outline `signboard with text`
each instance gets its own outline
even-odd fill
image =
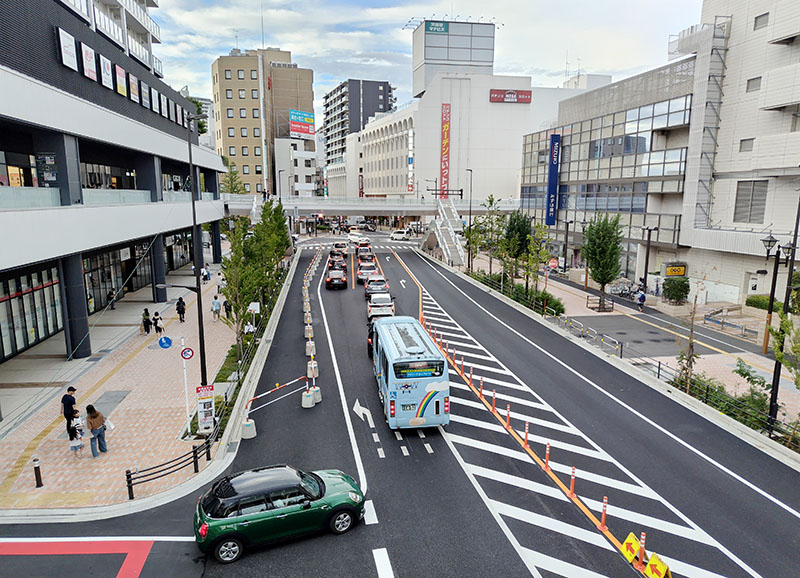
[[[440,177],[439,186],[440,198],[448,198],[447,191],[449,187],[450,162],[450,134],[451,112],[451,105],[443,102],[441,110],[441,139],[440,162]]]
[[[315,121],[313,112],[306,112],[294,110],[290,110],[290,136],[296,138],[313,139],[315,134]]]
[[[532,103],[532,90],[524,90],[490,89],[490,102],[513,103]]]
[[[557,134],[553,134],[550,138],[550,150],[548,162],[549,168],[548,172],[546,212],[545,225],[555,225],[558,208],[559,160],[560,162],[560,142],[561,136]]]
[[[198,430],[208,430],[213,429],[214,425],[214,384],[196,387],[197,397]]]
[[[429,33],[448,34],[449,30],[449,22],[433,21],[427,21],[425,24],[425,31]]]

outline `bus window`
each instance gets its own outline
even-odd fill
[[[418,362],[400,362],[394,364],[394,374],[397,379],[410,379],[426,377],[438,377],[442,376],[444,369],[444,363],[441,361],[422,361]]]

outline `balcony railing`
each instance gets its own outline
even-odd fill
[[[149,31],[155,41],[160,43],[160,27],[147,13],[141,5],[134,0],[122,0],[122,2],[128,12],[143,26]]]
[[[97,29],[111,40],[115,42],[124,49],[125,45],[124,34],[122,28],[110,17],[103,12],[95,5],[94,7],[95,23]]]
[[[151,203],[151,192],[147,190],[109,189],[83,189],[83,195],[84,205],[94,205],[92,206],[102,205],[138,204]]]
[[[140,43],[133,35],[129,33],[127,38],[129,51],[130,55],[134,57],[147,66],[150,67],[150,52],[147,47]]]
[[[62,2],[82,16],[85,19],[90,22],[91,20],[91,13],[88,0],[61,0]]]
[[[60,206],[60,190],[57,188],[31,187],[8,187],[0,186],[0,210],[54,207]]]
[[[152,55],[153,72],[159,77],[163,78],[162,61],[154,55]]]

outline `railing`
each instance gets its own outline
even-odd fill
[[[56,207],[60,206],[60,189],[51,187],[0,187],[0,210],[7,209],[16,209],[37,208]]]
[[[437,207],[432,203],[425,202],[412,195],[404,196],[393,193],[387,193],[388,197],[319,197],[315,196],[310,198],[296,197],[284,198],[285,209],[288,210],[295,206],[302,208],[319,208],[321,212],[327,210],[336,210],[338,206],[350,207],[354,205],[365,206],[392,206],[403,205],[411,208],[424,207],[430,211]],[[500,210],[504,212],[513,212],[519,208],[519,200],[505,199],[499,202]],[[224,193],[220,197],[227,202],[234,201],[243,202],[248,196]],[[453,202],[458,210],[462,212],[468,208],[468,201],[459,200]],[[480,205],[473,205],[473,214],[482,214],[486,209]]]
[[[614,301],[609,296],[605,296],[603,300],[603,304],[601,309],[601,300],[600,296],[594,295],[587,295],[586,300],[586,307],[593,310],[600,312],[614,312]]]
[[[130,204],[142,204],[151,202],[151,192],[148,190],[106,189],[85,189],[83,191],[83,199],[84,205],[107,205]]]
[[[208,192],[202,192],[201,195],[201,201],[213,201],[214,199],[214,193]]]
[[[153,68],[153,72],[158,76],[163,78],[162,61],[154,55],[152,57]]]
[[[95,5],[94,7],[95,23],[96,27],[105,35],[124,49],[125,47],[124,34],[122,28],[118,24]]]
[[[459,257],[458,265],[464,265],[466,262],[466,258],[462,247],[449,219],[444,221],[445,226],[450,237],[450,240],[455,247]],[[452,257],[452,252],[448,245],[448,252],[450,252]]]
[[[438,220],[434,219],[432,222],[434,229],[434,233],[436,237],[438,243],[442,250],[444,254],[445,260],[448,264],[452,264],[452,256],[448,245],[446,242]]]
[[[78,13],[88,21],[91,22],[91,14],[88,0],[60,0],[65,4],[74,10]]]
[[[727,321],[725,317],[717,318],[717,315],[724,311],[721,309],[705,314],[703,318],[703,324],[711,323],[719,325],[720,331],[725,331],[726,328],[735,329],[738,334],[745,338],[757,339],[759,334],[759,330],[749,328],[743,324],[739,324]]]
[[[128,34],[127,40],[129,52],[131,55],[150,68],[150,51],[130,34]]]
[[[160,42],[160,26],[149,16],[143,7],[133,0],[122,0],[125,7],[135,18],[141,25],[145,27],[156,40],[156,41]]]

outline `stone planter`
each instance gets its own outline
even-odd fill
[[[671,316],[682,318],[691,316],[692,304],[686,302],[679,304],[673,304],[670,302],[657,298],[655,304],[655,308],[659,311]],[[652,305],[652,303],[645,302],[645,306]],[[651,297],[648,297],[648,301],[650,301]]]

